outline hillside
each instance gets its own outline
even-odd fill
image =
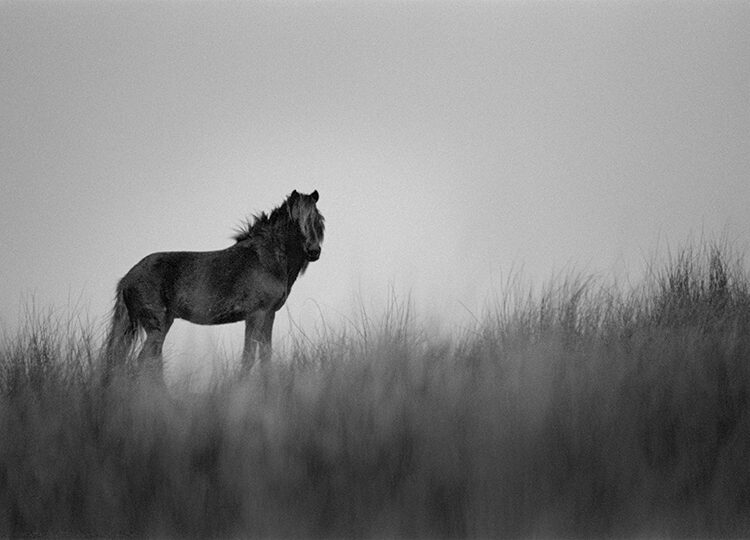
[[[422,328],[406,302],[312,341],[300,340],[264,371],[257,369],[245,378],[230,368],[220,372],[207,390],[196,392],[177,382],[166,391],[137,376],[123,376],[105,389],[99,384],[98,343],[90,329],[53,316],[32,316],[17,334],[5,337],[0,353],[0,536],[36,535],[111,536],[413,537],[686,536],[734,537],[750,535],[750,279],[740,259],[724,246],[709,245],[685,249],[630,290],[575,277],[549,282],[539,294],[504,294],[471,329],[455,336],[438,336]]]

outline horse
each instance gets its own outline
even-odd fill
[[[163,382],[162,346],[169,329],[176,318],[203,325],[214,325],[245,321],[245,331],[242,364],[245,373],[250,370],[258,357],[262,366],[271,358],[272,329],[276,312],[283,306],[297,278],[305,272],[309,263],[319,259],[325,229],[323,217],[316,205],[319,199],[317,189],[307,196],[294,190],[280,205],[269,213],[263,212],[246,220],[233,237],[236,243],[222,250],[203,252],[159,252],[148,255],[129,270],[118,282],[110,329],[105,342],[105,380],[109,379],[110,373],[127,358],[138,336],[145,331],[146,338],[136,360],[137,370],[149,372]]]

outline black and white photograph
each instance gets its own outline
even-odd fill
[[[0,538],[697,538],[750,538],[750,1],[745,0],[0,0]]]

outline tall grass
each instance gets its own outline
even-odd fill
[[[357,324],[293,346],[274,365],[243,378],[227,369],[202,393],[175,386],[167,393],[144,380],[123,377],[104,389],[98,382],[96,342],[85,327],[59,323],[54,317],[30,317],[21,332],[6,339],[0,351],[0,535],[122,535],[310,537],[750,536],[750,280],[740,261],[726,247],[707,246],[682,251],[642,284],[627,291],[576,277],[557,279],[537,294],[505,294],[474,327],[455,337],[430,334],[415,321],[408,303],[395,302],[379,319],[364,314]]]

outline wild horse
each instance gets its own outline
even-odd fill
[[[319,196],[317,190],[308,195],[298,193],[295,189],[283,203],[268,214],[262,213],[247,221],[234,237],[237,243],[225,249],[207,252],[159,252],[148,255],[133,267],[118,283],[110,331],[105,343],[105,378],[118,365],[124,362],[141,330],[145,331],[146,339],[137,358],[137,366],[163,379],[162,349],[165,338],[175,318],[205,325],[215,325],[242,321],[246,323],[242,366],[248,370],[253,366],[257,355],[262,363],[270,359],[272,330],[275,314],[284,304],[297,277],[305,271],[309,262],[319,260],[324,232],[324,219],[316,207]]]

